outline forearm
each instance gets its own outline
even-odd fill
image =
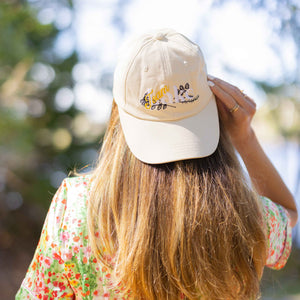
[[[286,208],[289,212],[292,218],[292,225],[294,226],[297,221],[297,210],[295,201],[293,196],[285,184],[277,171],[265,153],[257,139],[257,137],[252,129],[250,136],[245,141],[235,144],[236,149],[240,154],[244,162],[254,186],[257,191],[260,195],[265,196]]]

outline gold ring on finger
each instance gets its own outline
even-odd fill
[[[239,108],[239,104],[237,103],[233,106],[235,107],[233,107],[228,111],[231,113],[232,113],[236,112]]]

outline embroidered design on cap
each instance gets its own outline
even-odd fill
[[[179,103],[183,103],[185,104],[193,102],[199,100],[199,95],[195,96],[193,94],[193,89],[191,88],[189,83],[185,83],[185,85],[179,85],[179,88],[173,85],[174,96],[171,94],[169,86],[165,85],[154,95],[153,93],[153,89],[148,89],[145,93],[143,97],[140,101],[141,105],[142,105],[147,109],[156,110],[167,109],[168,107],[175,108],[177,107],[171,104]]]

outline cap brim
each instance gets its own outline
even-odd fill
[[[175,121],[164,122],[143,120],[136,118],[119,108],[119,112],[121,124],[125,137],[127,143],[132,153],[140,160],[146,163],[153,164],[158,164],[181,160],[199,158],[209,156],[216,150],[219,139],[219,124],[217,106],[213,95],[205,108],[199,113],[187,118]]]

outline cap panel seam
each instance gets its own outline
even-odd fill
[[[171,74],[171,72],[170,61],[167,49],[166,50],[166,45],[164,44],[161,45],[162,50],[163,62],[165,74],[163,75],[165,76],[164,79],[169,77],[167,76]]]
[[[125,99],[124,100],[126,106],[127,102],[127,83],[126,85],[127,81],[128,75],[132,66],[134,63],[137,57],[140,53],[151,41],[151,39],[148,41],[144,43],[146,44],[142,45],[142,46],[132,59],[130,65],[128,67],[125,77],[124,84],[124,88],[125,90],[124,95]]]
[[[183,35],[179,33],[179,34],[182,38],[182,41],[180,41],[181,44],[187,48],[194,51],[196,50],[198,53],[199,49],[202,54],[202,52],[199,46],[200,45],[198,45]]]

